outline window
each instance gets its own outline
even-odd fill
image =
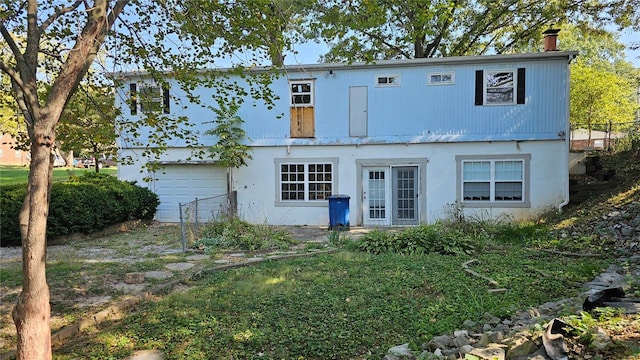
[[[291,97],[291,106],[294,107],[314,106],[313,84],[313,80],[296,80],[294,81],[290,81]]]
[[[332,193],[332,187],[333,179],[331,163],[293,164],[284,163],[280,165],[281,188],[281,201],[305,201],[326,200]]]
[[[314,79],[306,80],[293,80],[289,81],[290,91],[290,137],[295,138],[313,138],[315,135],[314,96]]]
[[[131,83],[130,86],[131,105],[130,103],[131,114],[133,115],[137,114],[139,110],[144,113],[162,113],[166,114],[170,113],[170,99],[168,87],[164,88],[158,85],[152,84],[143,84],[139,86],[135,83]]]
[[[14,153],[14,157],[18,159],[20,159],[22,156],[22,151],[17,149],[16,149]]]
[[[507,156],[491,158],[484,158],[477,156],[457,157],[459,178],[459,201],[468,205],[476,203],[489,203],[512,204],[523,206],[528,206],[527,183],[530,154],[525,156]]]
[[[285,204],[297,203],[301,205],[307,204],[320,203],[325,205],[327,198],[332,194],[335,189],[337,159],[324,160],[320,161],[306,160],[276,159],[277,189],[278,194],[276,204]]]
[[[400,86],[400,82],[401,78],[399,74],[395,74],[397,75],[377,75],[376,78],[376,86],[379,87],[385,87]]]
[[[454,84],[455,80],[453,72],[447,72],[445,73],[429,73],[428,76],[428,84],[431,85],[447,85]]]
[[[520,68],[516,70],[491,70],[489,71],[477,70],[476,73],[475,105],[500,105],[525,104],[525,68]]]

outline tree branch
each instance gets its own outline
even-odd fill
[[[403,50],[402,48],[395,45],[389,42],[385,39],[378,35],[371,33],[368,31],[364,30],[360,30],[362,33],[372,39],[378,40],[379,41],[389,48],[394,50],[408,59],[412,58],[412,55]]]
[[[75,10],[85,1],[83,0],[76,0],[76,2],[67,7],[63,7],[59,9],[55,12],[46,20],[39,27],[41,32],[45,30],[50,25],[58,18],[65,14],[66,14]]]
[[[15,58],[17,63],[24,63],[24,58],[22,53],[21,53],[19,48],[15,42],[13,38],[6,28],[3,20],[1,23],[0,21],[0,33],[7,43],[13,54]]]

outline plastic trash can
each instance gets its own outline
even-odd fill
[[[349,221],[349,202],[350,196],[346,195],[332,195],[328,197],[329,205],[329,230],[348,230],[350,226]]]

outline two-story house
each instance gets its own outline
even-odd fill
[[[279,98],[272,107],[246,105],[239,110],[253,158],[247,166],[234,170],[233,190],[237,191],[238,214],[244,219],[256,223],[299,225],[325,225],[329,224],[328,195],[342,194],[350,196],[350,225],[379,226],[408,225],[435,221],[449,216],[453,205],[470,216],[528,218],[545,211],[562,207],[569,201],[569,87],[570,63],[577,52],[549,51],[526,54],[418,59],[395,61],[380,61],[374,64],[323,64],[286,66],[269,87]],[[154,179],[147,185],[159,195],[161,203],[156,218],[163,222],[179,221],[178,203],[226,193],[225,170],[213,162],[185,162],[191,151],[181,139],[174,139],[160,161],[165,168],[153,174],[140,173],[147,159],[121,134],[119,145],[122,156],[133,155],[134,164],[119,166],[118,175],[120,179],[141,181],[146,175]],[[125,101],[133,93],[157,91],[157,110],[188,117],[201,133],[212,127],[213,113],[189,103],[176,85],[162,89],[140,73],[117,74],[122,82],[118,104],[129,121],[135,121],[142,111],[139,103]],[[206,99],[213,90],[199,87],[195,92]],[[204,136],[200,140],[211,146],[217,139]],[[181,99],[181,106],[166,106],[172,99]]]

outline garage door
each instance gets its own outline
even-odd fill
[[[163,222],[176,222],[180,221],[179,203],[187,203],[197,199],[204,199],[219,196],[218,198],[201,202],[198,206],[199,218],[208,217],[214,211],[219,209],[222,204],[226,203],[226,179],[226,172],[224,168],[212,165],[167,165],[164,170],[156,173],[154,184],[155,192],[159,197],[160,203],[156,215],[156,220]]]

